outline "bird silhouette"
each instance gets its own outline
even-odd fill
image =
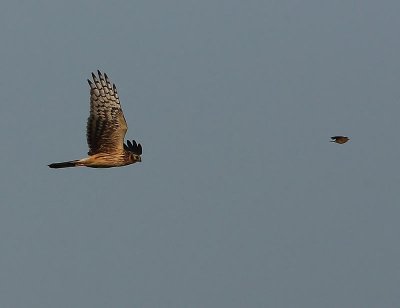
[[[81,159],[57,163],[47,165],[51,168],[63,168],[81,166],[96,168],[103,168],[118,167],[141,162],[142,148],[141,144],[137,144],[135,140],[129,141],[124,145],[124,138],[128,128],[124,116],[115,84],[111,84],[107,75],[97,71],[98,77],[92,72],[92,77],[93,81],[88,80],[90,88],[90,114],[87,123],[87,141],[89,149],[88,157]]]

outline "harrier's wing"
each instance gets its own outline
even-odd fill
[[[89,148],[88,154],[91,155],[102,152],[107,153],[121,152],[124,148],[124,137],[127,130],[127,126],[119,100],[119,99],[115,85],[110,83],[107,75],[98,71],[98,78],[93,72],[92,74],[93,82],[88,80],[90,87],[90,115],[87,122],[87,141]]]

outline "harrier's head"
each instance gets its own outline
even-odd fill
[[[138,145],[135,140],[131,140],[133,141],[131,143],[128,139],[127,141],[127,144],[124,144],[124,149],[128,152],[130,156],[129,156],[132,162],[133,163],[137,162],[141,162],[142,147],[140,143]]]

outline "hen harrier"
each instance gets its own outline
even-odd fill
[[[343,144],[347,142],[350,138],[343,136],[334,136],[330,138],[333,139],[329,142],[334,142],[339,144]]]
[[[120,103],[115,84],[111,84],[107,75],[98,71],[98,77],[92,72],[93,82],[88,80],[90,88],[90,114],[87,123],[87,141],[89,149],[88,153],[89,157],[82,159],[50,164],[49,168],[61,168],[81,166],[96,168],[103,168],[118,167],[141,162],[142,146],[134,141],[130,142],[129,139],[124,145],[124,137],[127,130],[127,126]]]

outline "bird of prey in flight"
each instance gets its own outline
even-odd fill
[[[96,168],[103,168],[118,167],[141,162],[142,146],[133,140],[124,144],[124,138],[128,128],[121,107],[115,84],[111,84],[107,75],[97,71],[98,76],[92,73],[93,81],[88,80],[90,88],[90,114],[87,123],[87,141],[89,149],[88,157],[81,159],[63,162],[49,164],[49,168],[61,168],[81,166]]]
[[[350,140],[350,138],[343,136],[334,136],[330,138],[333,139],[329,142],[334,142],[339,144],[343,144]]]

